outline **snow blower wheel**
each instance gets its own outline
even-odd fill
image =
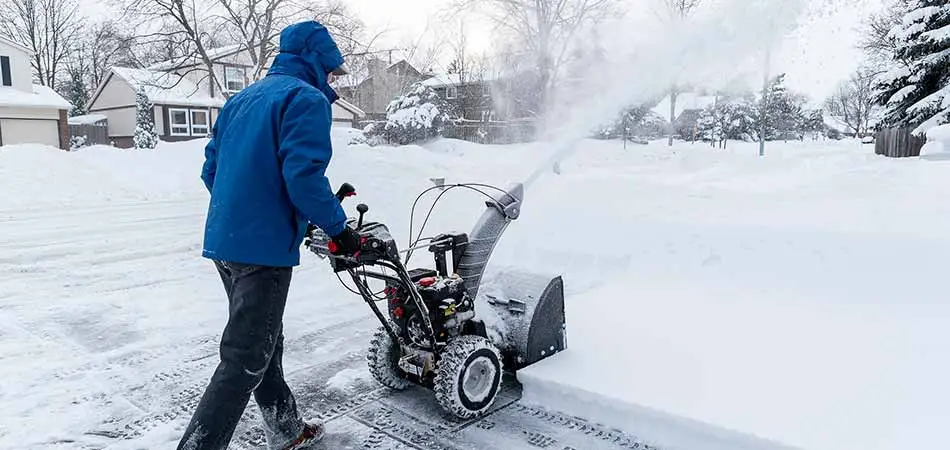
[[[364,203],[357,206],[360,217],[346,221],[361,237],[360,250],[351,255],[338,255],[328,236],[316,226],[309,226],[305,246],[320,257],[327,258],[335,274],[347,273],[352,282],[343,285],[362,298],[382,325],[373,338],[367,356],[369,370],[377,381],[392,389],[403,390],[414,384],[433,389],[438,404],[447,412],[462,419],[481,417],[491,408],[500,389],[503,367],[514,371],[557,353],[566,347],[562,283],[560,277],[508,271],[514,278],[487,296],[489,306],[507,331],[492,330],[476,316],[475,303],[484,270],[494,247],[509,223],[520,215],[523,187],[517,184],[508,191],[482,184],[440,185],[424,191],[419,197],[435,190],[440,191],[420,231],[406,249],[400,250],[385,224],[362,220],[369,209]],[[443,194],[455,188],[466,188],[488,196],[485,211],[471,233],[448,233],[423,238],[424,228],[433,209]],[[425,249],[433,255],[433,268],[406,269],[413,252]],[[336,194],[340,201],[356,193],[352,185],[344,184]],[[371,288],[370,279],[384,284]],[[484,190],[493,190],[499,194],[491,196]],[[411,213],[410,224],[415,222]]]
[[[495,346],[486,338],[479,336],[460,336],[450,341],[442,353],[435,376],[434,389],[436,400],[445,411],[462,419],[468,419],[481,416],[489,410],[494,402],[500,387],[502,371],[501,355]]]
[[[371,342],[367,355],[367,359],[369,370],[375,379],[381,384],[395,390],[405,390],[413,384],[407,379],[404,372],[400,369],[398,365],[401,354],[398,346],[390,337],[385,328],[381,327],[375,334]]]

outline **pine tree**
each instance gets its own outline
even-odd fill
[[[765,109],[765,140],[789,139],[791,138],[798,139],[802,138],[802,129],[804,125],[803,106],[806,98],[789,93],[785,85],[785,74],[780,74],[771,81],[766,92]],[[758,130],[759,126],[758,118],[755,123]]]
[[[70,117],[83,115],[87,114],[86,105],[90,99],[81,72],[71,70],[69,74],[70,78],[67,84],[66,89],[65,96],[72,106],[69,112]]]
[[[404,145],[424,141],[441,135],[445,126],[450,123],[452,115],[450,105],[431,88],[421,83],[416,83],[410,87],[408,92],[392,102],[387,106],[387,119],[384,127],[377,127],[383,134],[388,142],[399,145]]]
[[[950,72],[947,68],[950,64],[950,0],[914,0],[909,3],[902,22],[889,33],[898,45],[893,56],[894,68],[883,77],[878,89],[877,103],[885,107],[883,125],[889,127],[915,127],[914,134],[921,134],[935,126],[950,122]]]
[[[158,142],[158,137],[155,128],[153,113],[153,106],[144,90],[140,88],[136,94],[136,128],[133,140],[136,149],[151,149],[155,148]]]

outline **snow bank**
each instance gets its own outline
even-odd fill
[[[827,144],[770,144],[766,158],[755,157],[754,145],[737,144],[723,153],[703,145],[681,145],[670,151],[651,145],[626,153],[587,143],[564,167],[564,175],[543,177],[526,195],[524,214],[509,230],[496,257],[542,268],[561,267],[567,288],[568,351],[520,372],[527,401],[597,420],[675,448],[704,449],[796,447],[815,450],[941,448],[948,415],[950,365],[942,355],[950,351],[950,306],[947,302],[945,266],[950,250],[950,196],[932,194],[950,190],[949,165],[875,158],[868,149],[853,141]],[[612,258],[617,262],[598,275],[579,269],[586,261]]]
[[[26,144],[0,147],[0,178],[4,179],[4,200],[0,209],[19,208],[33,208],[52,204],[67,205],[79,203],[124,202],[139,200],[156,200],[173,197],[201,195],[203,186],[199,177],[203,158],[203,146],[206,139],[180,143],[161,143],[155,150],[128,150],[105,146],[91,146],[75,152],[66,152],[46,146]]]
[[[921,150],[920,158],[927,159],[950,159],[950,124],[937,126],[931,129],[927,132],[927,142]]]

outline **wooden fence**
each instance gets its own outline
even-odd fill
[[[532,120],[492,121],[475,121],[463,120],[447,126],[443,132],[444,137],[464,140],[484,144],[506,144],[528,142],[534,140],[536,133],[536,123]]]
[[[99,123],[95,124],[69,124],[69,131],[71,138],[75,138],[79,136],[85,136],[86,138],[83,144],[84,146],[95,145],[109,145],[110,143],[107,124],[103,123]]]
[[[875,153],[889,157],[919,157],[921,149],[926,142],[926,138],[922,136],[916,136],[912,134],[912,129],[908,128],[901,128],[897,129],[886,129],[878,132],[875,136]]]

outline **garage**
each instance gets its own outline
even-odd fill
[[[60,147],[59,124],[58,120],[34,119],[0,119],[0,145],[10,145],[28,143],[32,143],[46,145],[56,148]]]

